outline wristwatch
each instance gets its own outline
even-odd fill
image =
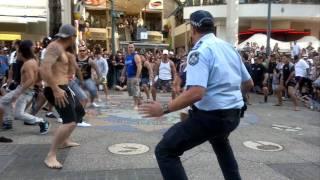
[[[164,104],[163,106],[162,104],[162,110],[164,114],[166,114],[170,113],[169,107],[168,104]]]

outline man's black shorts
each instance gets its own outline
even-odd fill
[[[171,92],[172,84],[172,80],[162,80],[159,78],[158,78],[154,85],[156,88],[156,89],[165,90],[169,92],[170,90]]]
[[[44,90],[44,94],[49,103],[55,106],[56,109],[63,121],[63,124],[67,124],[72,122],[76,122],[77,123],[81,122],[82,118],[85,114],[85,111],[83,107],[77,98],[67,85],[59,85],[60,88],[64,90],[67,94],[67,98],[68,102],[66,105],[66,107],[62,108],[58,107],[54,102],[55,100],[52,89],[50,87],[46,87]]]

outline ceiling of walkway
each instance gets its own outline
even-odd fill
[[[126,12],[126,14],[136,14],[140,12],[144,7],[146,7],[150,0],[114,0],[115,10],[120,11]],[[110,0],[86,0],[86,7],[89,9],[111,9],[111,4]]]

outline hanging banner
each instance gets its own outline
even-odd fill
[[[149,9],[152,10],[162,10],[163,8],[163,0],[150,0],[149,5]]]

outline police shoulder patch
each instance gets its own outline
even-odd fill
[[[189,57],[188,64],[193,66],[197,64],[199,61],[199,54],[201,53],[197,52],[192,52]]]

